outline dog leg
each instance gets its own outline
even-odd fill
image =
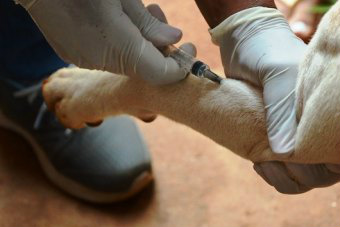
[[[48,105],[65,125],[75,128],[84,127],[86,122],[96,122],[108,116],[126,113],[139,117],[146,110],[163,115],[175,121],[185,124],[198,131],[239,155],[255,162],[275,160],[303,163],[340,163],[340,78],[339,74],[340,22],[340,3],[338,2],[322,21],[318,32],[312,41],[304,62],[301,67],[297,90],[299,127],[298,128],[296,148],[291,156],[274,155],[270,149],[267,138],[265,123],[265,113],[262,101],[262,92],[255,88],[243,82],[229,79],[225,80],[221,86],[206,80],[190,76],[185,80],[177,84],[158,87],[152,86],[140,81],[104,72],[79,69],[63,69],[54,74],[44,86],[44,95]]]
[[[262,102],[261,93],[258,89],[239,81],[227,79],[220,86],[207,80],[190,76],[185,80],[177,84],[158,87],[152,86],[140,81],[104,72],[81,69],[63,69],[54,74],[44,86],[44,95],[50,109],[54,110],[61,121],[66,125],[73,128],[79,128],[84,127],[86,122],[96,122],[108,116],[125,113],[137,116],[144,110],[163,115],[175,121],[189,126],[243,157],[254,161],[275,160],[279,158],[274,155],[269,148],[265,126],[264,109]]]

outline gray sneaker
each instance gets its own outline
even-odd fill
[[[119,201],[127,198],[137,193],[152,181],[151,161],[148,151],[141,134],[131,118],[124,116],[107,119],[100,127],[74,131],[67,129],[60,125],[52,113],[48,112],[42,98],[39,85],[34,86],[19,84],[13,81],[0,79],[0,126],[15,131],[24,137],[32,146],[39,160],[44,171],[49,179],[63,190],[77,197],[91,202],[106,203]]]

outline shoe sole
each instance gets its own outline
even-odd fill
[[[10,130],[18,134],[28,141],[39,160],[41,166],[44,171],[46,176],[56,185],[63,190],[76,197],[90,202],[97,203],[109,203],[118,202],[129,198],[133,196],[139,192],[149,184],[153,179],[151,172],[147,171],[143,172],[137,177],[128,191],[123,193],[117,193],[99,192],[84,186],[66,177],[58,172],[50,162],[48,158],[43,150],[40,146],[30,134],[19,126],[14,123],[10,120],[0,111],[0,127]]]

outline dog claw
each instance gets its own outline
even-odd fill
[[[89,127],[96,127],[100,126],[103,122],[102,120],[97,122],[91,123],[87,123],[85,124]]]

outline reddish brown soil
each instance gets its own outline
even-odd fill
[[[29,147],[21,138],[4,130],[0,130],[0,226],[5,227],[21,226],[30,227],[79,227],[92,226],[123,227],[259,227],[340,227],[339,209],[340,203],[340,185],[314,191],[298,196],[281,195],[266,184],[255,174],[250,163],[237,157],[227,150],[188,128],[169,121],[160,117],[156,122],[148,125],[139,123],[149,143],[153,158],[155,185],[128,202],[107,206],[94,206],[69,197],[53,186],[43,175],[37,161]],[[146,3],[157,2],[165,9],[171,23],[183,29],[185,41],[191,41],[197,44],[200,58],[206,61],[218,71],[222,71],[220,64],[218,49],[211,44],[206,25],[192,1],[184,0],[165,0],[151,1]]]

